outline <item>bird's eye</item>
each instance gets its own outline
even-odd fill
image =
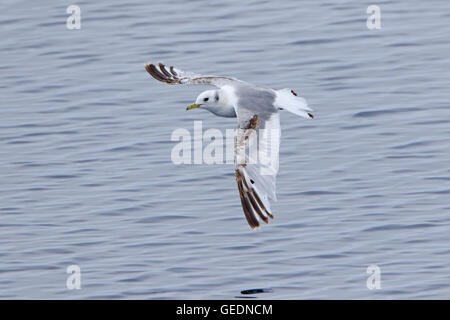
[[[210,99],[208,98],[204,98],[203,101],[206,102]]]

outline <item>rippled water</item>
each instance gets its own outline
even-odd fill
[[[450,73],[450,6],[448,1],[375,1],[381,8],[381,30],[368,30],[366,24],[368,0],[337,3],[330,1],[301,2],[237,1],[170,1],[81,1],[81,30],[66,29],[68,1],[42,1],[38,3],[4,0],[0,6],[0,98],[0,298],[140,298],[241,298],[241,289],[266,288],[269,292],[247,296],[271,299],[350,298],[450,298]],[[316,120],[308,121],[282,112],[282,139],[278,185],[278,202],[273,205],[275,221],[251,232],[243,216],[231,165],[174,165],[170,160],[172,130],[184,127],[192,132],[194,120],[204,120],[202,128],[235,128],[235,119],[220,119],[200,110],[185,112],[185,108],[205,87],[168,86],[149,78],[143,64],[160,61],[191,71],[234,76],[257,84],[277,88],[290,87],[301,93],[315,110]],[[66,290],[67,266],[74,264],[81,266],[82,289]],[[366,289],[366,268],[373,263],[381,268],[381,290]]]

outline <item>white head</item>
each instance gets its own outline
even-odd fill
[[[201,108],[206,109],[211,111],[213,109],[218,106],[219,99],[219,95],[218,90],[208,90],[203,92],[199,95],[194,103],[187,107],[187,111],[196,108]]]
[[[228,104],[226,97],[218,90],[208,90],[203,92],[199,95],[194,103],[188,106],[186,110],[190,110],[196,108],[205,109],[216,115],[224,117],[235,117],[236,115],[233,106]]]

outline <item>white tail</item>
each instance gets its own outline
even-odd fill
[[[276,98],[274,104],[277,108],[284,109],[290,112],[305,118],[311,119],[314,117],[309,111],[314,111],[310,108],[309,108],[305,99],[299,96],[292,90],[288,88],[284,88],[286,89],[276,90]]]

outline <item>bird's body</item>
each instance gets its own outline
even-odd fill
[[[278,169],[278,159],[280,135],[279,110],[285,110],[306,118],[313,118],[305,100],[297,95],[293,90],[289,89],[276,90],[268,88],[259,87],[234,78],[217,76],[204,76],[197,74],[185,72],[172,67],[168,69],[161,62],[158,66],[151,64],[146,65],[146,70],[157,80],[171,84],[209,84],[217,86],[218,90],[208,90],[201,93],[197,98],[195,103],[188,107],[188,110],[195,108],[205,109],[220,117],[238,117],[238,129],[235,144],[235,174],[242,206],[246,218],[251,228],[260,227],[259,219],[267,223],[272,217],[269,200],[276,200],[275,186]],[[254,146],[258,148],[258,153],[245,154],[245,145],[250,149]]]

